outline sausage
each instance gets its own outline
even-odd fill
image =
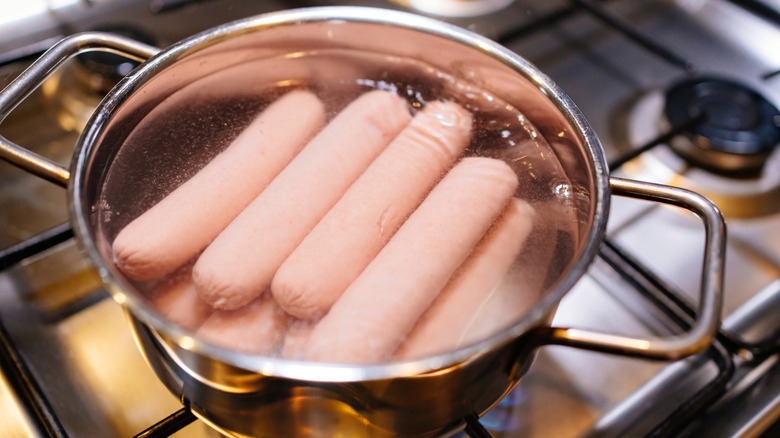
[[[119,269],[132,280],[142,281],[162,277],[180,267],[208,245],[271,181],[293,158],[325,123],[325,110],[319,99],[309,92],[292,91],[276,101],[264,111],[220,154],[195,175],[157,204],[127,225],[117,236],[113,243],[114,260]]]
[[[471,136],[471,114],[456,103],[431,102],[427,105],[372,164],[306,237],[281,266],[272,280],[271,290],[276,300],[286,312],[303,319],[315,319],[321,317],[389,240],[401,224],[422,201],[425,196],[467,146]]]
[[[193,277],[200,296],[213,307],[223,309],[235,309],[251,301],[268,287],[277,269],[287,257],[368,166],[412,118],[404,99],[392,93],[378,90],[366,93],[351,103],[329,123],[247,208],[207,247],[194,266]]]
[[[485,301],[475,311],[472,316],[473,322],[461,345],[464,346],[487,338],[513,325],[530,312],[544,295],[540,290],[536,289],[526,281],[529,277],[528,272],[540,267],[543,263],[536,262],[532,265],[523,265],[521,260],[512,265],[499,284]]]
[[[481,324],[474,324],[469,333],[470,338],[474,340],[483,339],[511,326],[527,314],[546,294],[560,276],[560,272],[572,261],[576,235],[570,231],[577,225],[573,209],[564,205],[559,199],[555,199],[536,204],[537,213],[534,219],[534,230],[528,238],[525,246],[489,299],[475,312],[474,317]]]
[[[191,263],[178,270],[171,277],[157,283],[148,294],[153,307],[161,314],[173,322],[191,330],[197,329],[211,314],[213,309],[199,298],[191,278]]]
[[[285,337],[282,349],[281,356],[286,359],[299,360],[302,358],[304,348],[312,330],[314,325],[312,321],[296,319],[291,319],[291,320],[288,326],[288,331]]]
[[[472,335],[473,328],[482,324],[491,324],[490,320],[476,319],[475,315],[493,295],[507,272],[517,257],[533,226],[534,211],[527,203],[518,199],[513,199],[506,209],[452,278],[430,307],[422,316],[394,356],[399,359],[414,359],[429,355],[450,351],[479,340]]]
[[[288,317],[267,292],[243,307],[235,310],[219,310],[214,312],[200,327],[196,333],[199,337],[216,345],[249,353],[268,355],[274,355],[279,353],[287,328]]]
[[[191,330],[197,329],[211,314],[213,309],[200,299],[192,281],[186,280],[178,283],[172,287],[165,290],[157,292],[152,299],[152,304],[161,314],[165,316],[171,321]]]
[[[517,188],[517,176],[503,161],[480,157],[463,158],[431,192],[377,256],[351,285],[315,327],[304,349],[304,359],[342,363],[367,363],[389,359],[416,322],[476,245],[507,204]]]

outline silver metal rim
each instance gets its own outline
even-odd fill
[[[177,43],[154,56],[120,82],[102,101],[77,142],[69,186],[71,216],[75,233],[95,265],[108,291],[117,302],[129,308],[134,316],[180,347],[224,362],[240,368],[268,375],[304,380],[338,382],[385,379],[426,373],[471,360],[520,336],[544,321],[567,291],[571,289],[588,268],[596,254],[604,237],[609,207],[609,186],[607,165],[603,150],[596,135],[572,100],[549,78],[524,59],[493,41],[451,25],[409,13],[360,7],[325,7],[278,12],[254,17],[222,25]],[[139,297],[126,291],[133,289],[129,282],[115,274],[98,250],[86,211],[90,208],[84,204],[86,185],[85,176],[93,150],[112,113],[145,82],[168,66],[190,53],[230,37],[281,25],[324,21],[350,21],[383,24],[416,30],[458,42],[488,55],[511,67],[532,83],[553,102],[573,127],[585,147],[596,193],[590,194],[594,202],[593,222],[581,257],[560,282],[529,314],[514,326],[475,345],[438,356],[412,361],[364,366],[303,362],[247,354],[225,349],[196,339],[192,333],[173,324],[160,316]]]

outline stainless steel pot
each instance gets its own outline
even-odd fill
[[[725,224],[715,205],[699,195],[680,189],[609,177],[600,141],[575,105],[551,80],[522,58],[489,40],[453,26],[419,16],[379,9],[338,7],[286,11],[255,17],[217,27],[161,51],[117,36],[95,33],[75,35],[57,44],[0,94],[0,121],[67,58],[92,49],[120,53],[136,59],[150,58],[124,79],[102,101],[81,136],[69,171],[0,137],[0,157],[69,189],[71,216],[77,238],[93,261],[110,295],[127,310],[141,350],[162,381],[202,419],[223,432],[238,436],[436,436],[462,429],[465,419],[483,414],[514,386],[531,364],[537,347],[549,343],[651,359],[677,359],[705,349],[719,326],[725,247]],[[361,366],[298,362],[240,353],[209,344],[157,314],[111,262],[110,243],[101,225],[100,193],[110,167],[128,133],[161,101],[188,84],[234,62],[327,47],[357,49],[422,60],[499,96],[523,112],[550,143],[571,182],[576,197],[578,230],[571,261],[533,310],[513,326],[477,344],[434,357],[413,361]],[[604,238],[610,193],[682,207],[700,216],[706,231],[699,318],[689,333],[661,339],[641,339],[571,328],[549,327],[557,304],[589,267]]]

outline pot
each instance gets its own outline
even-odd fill
[[[531,364],[539,346],[555,344],[649,359],[677,359],[705,349],[719,327],[725,247],[725,225],[717,208],[704,197],[682,189],[609,177],[603,150],[594,132],[573,102],[550,79],[521,57],[489,40],[456,27],[417,15],[369,8],[337,7],[284,11],[233,22],[202,33],[162,50],[110,34],[88,33],[68,37],[54,46],[0,94],[0,121],[67,58],[92,49],[120,53],[134,59],[149,59],[123,79],[101,102],[78,141],[69,171],[2,138],[0,144],[2,158],[68,189],[73,230],[113,298],[124,307],[145,358],[169,390],[187,404],[194,414],[224,433],[236,436],[437,436],[455,432],[490,408],[514,387]],[[503,98],[524,113],[550,145],[570,182],[577,230],[569,235],[568,254],[553,282],[532,310],[510,327],[474,345],[424,359],[363,366],[292,361],[237,352],[202,341],[191,332],[161,317],[113,264],[100,191],[125,139],[148,113],[182,87],[228,66],[254,59],[335,47],[421,60]],[[558,303],[586,271],[604,240],[610,193],[682,207],[698,215],[706,229],[699,317],[689,332],[660,339],[642,339],[578,329],[549,326]]]

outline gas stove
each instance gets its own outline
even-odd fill
[[[577,104],[602,141],[614,175],[690,188],[712,199],[723,211],[729,228],[723,327],[712,346],[701,355],[671,363],[625,358],[555,346],[545,347],[514,391],[460,435],[476,437],[606,437],[649,436],[768,437],[780,434],[780,354],[780,162],[778,143],[780,93],[780,2],[745,0],[641,0],[475,1],[454,8],[445,1],[364,1],[360,2],[212,0],[106,0],[83,2],[30,2],[28,9],[2,13],[0,23],[0,84],[9,82],[44,49],[63,36],[83,30],[105,30],[123,33],[161,47],[223,22],[278,9],[343,4],[410,10],[449,21],[498,41],[547,73]],[[61,189],[0,161],[0,417],[3,436],[218,436],[163,387],[137,350],[121,307],[110,299],[76,246],[67,223],[66,193]],[[613,197],[607,240],[591,269],[561,303],[553,324],[640,336],[674,334],[689,327],[697,302],[705,236],[697,220],[673,208]],[[0,124],[0,134],[66,166],[78,133],[108,87],[134,66],[124,61],[83,55],[71,61]]]

